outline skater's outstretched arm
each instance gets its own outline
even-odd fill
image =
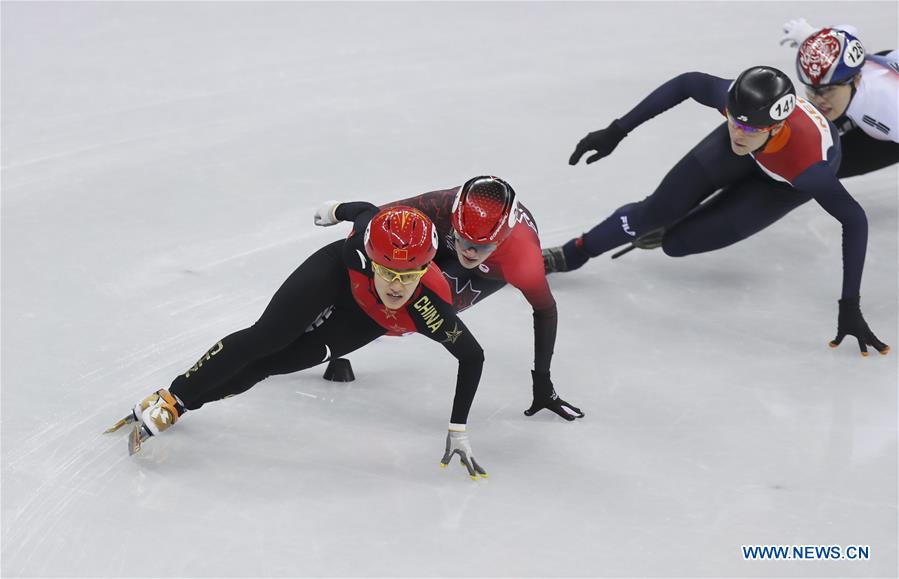
[[[705,106],[713,108],[723,113],[725,106],[728,89],[733,79],[726,79],[700,72],[688,72],[677,76],[658,87],[636,106],[618,121],[622,129],[628,133],[647,121],[688,99],[691,99]]]
[[[589,164],[609,155],[626,135],[643,123],[689,98],[706,106],[714,108],[723,113],[725,106],[728,87],[732,81],[703,73],[697,72],[688,72],[671,79],[656,89],[620,119],[616,119],[606,128],[590,133],[581,140],[570,157],[569,164],[575,166],[587,151],[596,151],[585,162]]]
[[[483,350],[466,326],[455,314],[448,294],[444,296],[427,290],[412,304],[412,310],[418,313],[412,317],[418,331],[433,340],[442,344],[459,362],[452,410],[444,455],[441,461],[441,466],[446,467],[453,456],[458,455],[472,479],[487,477],[487,473],[474,457],[466,430],[468,416],[481,376],[484,359]]]
[[[868,230],[868,223],[864,210],[842,185],[825,162],[821,162],[807,169],[794,180],[793,184],[798,190],[808,192],[830,214],[842,224],[843,280],[841,298],[839,302],[838,327],[837,336],[831,342],[832,347],[838,346],[846,335],[854,335],[857,339],[862,355],[867,355],[867,345],[872,346],[883,355],[889,352],[889,346],[880,341],[869,328],[862,315],[860,308],[860,288],[866,253]]]
[[[446,448],[439,465],[445,467],[453,456],[458,454],[461,461],[471,478],[486,477],[487,473],[474,457],[466,430],[468,418],[484,365],[484,350],[465,325],[456,315],[446,281],[436,264],[431,264],[432,271],[428,272],[419,292],[410,301],[408,308],[417,332],[443,345],[459,362],[459,369],[456,375],[456,389],[446,442]]]
[[[447,291],[447,295],[424,286],[421,293],[410,301],[410,313],[418,332],[444,346],[459,362],[453,407],[450,422],[454,425],[465,425],[471,405],[478,387],[484,360],[483,350],[468,328],[456,315]]]
[[[547,281],[536,223],[528,211],[527,219],[516,227],[511,237],[505,241],[494,257],[508,283],[520,290],[533,309],[534,345],[534,366],[531,373],[533,398],[531,406],[524,411],[525,415],[532,416],[541,410],[546,409],[569,421],[584,417],[584,412],[562,399],[557,393],[551,379],[551,364],[557,335],[558,315],[556,302]]]
[[[335,200],[330,200],[322,203],[316,210],[314,217],[314,221],[315,225],[326,227],[331,226],[343,221],[349,221],[364,226],[378,210],[378,207],[368,202],[339,202]]]

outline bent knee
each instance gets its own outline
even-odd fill
[[[691,255],[698,252],[693,249],[679,236],[664,236],[662,244],[662,249],[665,254],[670,257],[682,257]]]
[[[479,345],[476,350],[474,350],[466,355],[462,358],[460,360],[468,363],[472,363],[476,364],[483,365],[485,358],[483,349]]]

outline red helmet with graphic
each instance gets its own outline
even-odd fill
[[[452,225],[457,234],[473,243],[480,244],[499,244],[510,235],[519,218],[519,209],[516,194],[512,187],[502,179],[492,176],[479,176],[471,179],[461,186],[456,196],[452,211]]]
[[[438,241],[435,227],[429,218],[419,210],[406,206],[397,206],[379,211],[370,221],[365,231],[364,238],[365,251],[371,260],[383,266],[400,270],[422,268],[432,260],[436,254]]]
[[[805,86],[822,87],[847,83],[860,73],[866,60],[865,48],[854,35],[842,30],[830,28],[824,28],[808,37],[800,46],[796,58],[796,68],[799,79]]]

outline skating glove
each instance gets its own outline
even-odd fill
[[[859,297],[839,299],[838,329],[836,337],[828,344],[833,348],[838,347],[846,335],[853,335],[858,341],[862,356],[868,356],[867,345],[871,345],[882,355],[886,355],[891,348],[879,340],[869,328],[860,311]]]
[[[783,25],[783,36],[780,41],[781,46],[788,44],[789,47],[796,48],[807,38],[816,32],[818,28],[811,25],[803,18],[790,20]]]
[[[610,154],[628,133],[618,124],[617,118],[606,128],[590,133],[581,140],[576,147],[569,160],[570,165],[576,165],[584,154],[588,151],[593,150],[597,152],[586,159],[586,163],[590,164]]]
[[[445,453],[441,461],[441,467],[444,468],[448,465],[453,455],[458,454],[462,465],[466,467],[469,475],[473,480],[477,480],[479,476],[486,479],[488,476],[486,472],[478,463],[473,455],[470,443],[466,431],[448,430],[446,441]]]
[[[524,411],[525,416],[531,416],[545,408],[555,413],[561,417],[569,421],[584,417],[584,413],[578,408],[566,402],[559,397],[555,391],[548,372],[544,373],[539,373],[532,370],[533,384],[533,402],[530,408]]]
[[[336,217],[336,210],[340,203],[334,200],[329,200],[320,205],[316,210],[314,217],[314,224],[318,226],[331,226],[340,222]]]

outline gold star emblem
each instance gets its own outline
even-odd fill
[[[464,332],[458,329],[458,325],[454,323],[454,329],[451,331],[446,331],[445,333],[448,338],[441,343],[455,343],[459,336]]]
[[[384,315],[386,319],[392,319],[396,320],[397,318],[396,319],[397,312],[388,308],[386,306],[381,310]]]

